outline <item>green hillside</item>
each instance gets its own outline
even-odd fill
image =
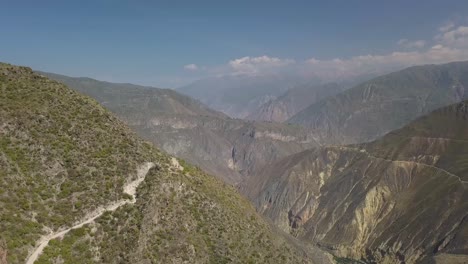
[[[190,258],[190,263],[225,262],[250,263],[311,263],[306,253],[287,243],[285,239],[272,233],[248,202],[239,196],[235,190],[190,165],[183,163],[183,170],[179,170],[170,157],[140,140],[112,115],[95,101],[76,92],[59,83],[33,73],[29,68],[0,64],[0,183],[0,247],[0,255],[6,255],[9,263],[23,263],[42,235],[69,227],[97,208],[112,202],[131,198],[123,193],[122,187],[136,176],[137,167],[146,162],[154,162],[156,167],[151,169],[137,192],[137,203],[125,205],[112,212],[108,212],[91,223],[67,233],[62,240],[56,239],[51,241],[36,263],[178,263]]]

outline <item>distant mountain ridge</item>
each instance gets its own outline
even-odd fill
[[[468,100],[435,111],[410,123],[406,126],[370,143],[355,145],[314,148],[285,158],[264,169],[262,174],[245,183],[243,190],[255,204],[259,212],[272,219],[279,227],[305,241],[314,242],[341,257],[357,259],[370,263],[451,263],[456,259],[468,262]]]
[[[321,143],[326,144],[359,143],[372,140],[404,125],[415,119],[436,109],[468,98],[468,62],[454,62],[449,64],[416,66],[378,77],[316,103],[308,107],[286,121],[288,122],[298,124],[309,128]]]
[[[327,84],[315,85],[301,85],[291,88],[279,97],[271,100],[262,105],[248,116],[245,118],[250,120],[278,122],[282,123],[310,105],[325,98],[336,94],[346,89],[346,86],[335,83],[325,83]]]
[[[245,75],[240,75],[216,77],[199,80],[185,86],[178,88],[177,91],[190,96],[199,100],[211,108],[222,112],[234,118],[244,118],[250,115],[259,107],[270,100],[279,96],[291,88],[305,81],[302,77],[297,76],[275,75],[252,76],[243,74]]]

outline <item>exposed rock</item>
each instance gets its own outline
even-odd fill
[[[272,219],[277,226],[305,241],[316,243],[339,256],[374,263],[425,263],[442,254],[459,254],[468,255],[468,142],[468,122],[466,115],[468,101],[437,110],[401,129],[393,132],[378,140],[367,144],[336,147],[331,146],[313,149],[282,159],[273,166],[266,167],[259,177],[252,178],[241,188],[255,204],[259,212]]]

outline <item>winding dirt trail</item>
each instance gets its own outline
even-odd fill
[[[124,186],[124,192],[132,196],[132,200],[121,200],[107,205],[103,207],[100,207],[94,211],[83,218],[80,222],[73,226],[65,230],[55,232],[44,236],[39,239],[36,243],[37,246],[31,254],[26,260],[26,264],[33,264],[38,258],[48,244],[50,240],[62,237],[71,230],[79,228],[94,221],[97,218],[101,216],[104,212],[109,211],[114,211],[120,207],[126,204],[132,204],[136,202],[135,194],[137,188],[145,178],[149,170],[154,167],[154,163],[149,162],[140,166],[137,171],[137,179],[131,182]]]

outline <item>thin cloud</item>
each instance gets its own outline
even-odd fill
[[[372,72],[376,73],[409,66],[423,64],[434,64],[460,60],[468,60],[468,54],[467,50],[459,49],[445,46],[438,44],[424,51],[395,52],[384,55],[371,55],[357,56],[346,59],[320,60],[313,58],[307,61],[308,67],[308,71],[324,78],[344,78]]]
[[[295,63],[295,61],[290,59],[282,59],[275,57],[271,57],[264,55],[265,56],[253,57],[248,56],[237,59],[231,60],[228,64],[234,73],[243,74],[256,74],[275,70]]]
[[[398,45],[403,47],[406,48],[410,49],[415,48],[421,48],[425,47],[426,43],[426,41],[422,40],[411,41],[407,39],[400,39],[397,43]]]
[[[191,71],[196,71],[200,68],[195,64],[186,64],[188,65],[184,65],[184,69]]]
[[[451,21],[450,21],[446,23],[440,27],[439,28],[438,30],[441,32],[445,32],[451,30],[454,26],[455,28],[455,23]]]

